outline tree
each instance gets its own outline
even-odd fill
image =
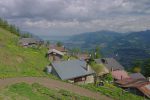
[[[132,68],[132,72],[135,73],[140,73],[142,69],[141,68],[140,66],[135,66]]]
[[[99,46],[95,46],[97,47],[93,50],[91,50],[90,55],[91,59],[99,59],[101,57],[100,48]]]
[[[28,33],[25,33],[21,34],[21,37],[24,38],[32,38],[33,37],[32,34]]]
[[[113,80],[112,74],[110,73],[108,74],[107,74],[103,77],[104,81],[112,82]]]
[[[72,55],[75,56],[75,55],[80,53],[82,51],[78,48],[74,48],[70,51],[72,51]]]
[[[134,73],[140,73],[142,70],[143,61],[141,60],[135,60],[132,65],[133,65],[133,66],[130,71]]]
[[[61,42],[57,42],[56,46],[57,45],[59,47],[63,46],[62,45],[62,43]]]
[[[96,46],[95,51],[95,58],[97,59],[101,57],[100,51],[100,47],[98,46]]]
[[[19,28],[18,28],[14,25],[9,24],[5,19],[4,21],[1,17],[0,19],[0,27],[11,32],[12,33],[18,36],[20,36],[20,32]]]
[[[95,86],[97,82],[99,77],[104,70],[104,65],[102,64],[98,64],[94,61],[93,60],[89,60],[88,64],[90,64],[92,68],[95,72],[94,82]]]
[[[146,77],[150,77],[150,59],[148,59],[148,60],[144,62],[143,67],[143,72]]]
[[[46,46],[48,49],[50,45],[50,41],[48,39],[46,42]]]

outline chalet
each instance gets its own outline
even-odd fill
[[[42,42],[42,41],[38,39],[34,38],[21,38],[19,41],[19,45],[25,47],[31,47],[36,46],[43,43]]]
[[[62,53],[62,52],[55,49],[50,49],[49,51],[48,49],[47,55],[50,61],[60,61],[64,55],[64,53]]]
[[[109,74],[110,72],[115,80],[119,80],[127,78],[129,78],[129,76],[127,72],[125,71],[123,66],[113,58],[104,58],[100,59],[95,59],[95,62],[99,64],[103,64],[109,71]]]
[[[68,60],[70,61],[65,61],[59,62],[61,61],[56,61],[52,63],[51,64],[52,69],[51,73],[55,75],[61,79],[63,80],[67,80],[72,83],[82,84],[89,83],[93,83],[94,81],[94,74],[95,72],[91,69],[90,65],[89,65],[83,60]]]
[[[144,76],[140,73],[133,73],[129,75],[130,77],[131,78],[136,80],[137,79],[146,79],[145,76]]]
[[[140,73],[135,73],[129,74],[125,71],[123,66],[116,61],[115,59],[111,58],[104,58],[100,59],[96,59],[95,61],[100,64],[103,64],[109,71],[112,75],[115,80],[115,84],[120,87],[127,90],[128,91],[137,95],[145,96],[149,98],[150,98],[150,81],[149,81]]]
[[[54,49],[63,53],[63,54],[67,54],[67,49],[63,46],[50,45],[49,50]]]
[[[125,89],[132,93],[137,94],[135,95],[145,96],[149,98],[150,98],[150,82],[148,80],[140,78],[141,79],[137,79],[130,78],[126,79],[116,81],[116,84]]]

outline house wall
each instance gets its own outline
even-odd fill
[[[91,74],[91,75],[81,77],[70,80],[68,80],[69,82],[79,84],[83,84],[94,83],[94,75]],[[78,78],[79,81],[78,82],[76,81]],[[81,80],[82,77],[83,80]],[[85,80],[84,81],[84,79],[85,79]]]
[[[55,60],[58,61],[62,59],[62,56],[61,56],[57,54],[55,56]],[[50,61],[54,61],[53,55],[51,54],[48,55]]]
[[[86,83],[94,83],[94,75],[93,74],[88,76],[86,78]]]
[[[55,69],[52,67],[51,74],[55,75],[56,77],[60,78]]]

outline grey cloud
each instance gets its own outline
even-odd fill
[[[9,20],[9,22],[13,23],[19,26],[24,29],[35,30],[37,31],[38,29],[43,30],[47,30],[59,33],[59,29],[62,33],[79,33],[87,31],[108,30],[119,31],[123,32],[128,31],[134,31],[150,29],[150,19],[149,21],[150,13],[150,1],[148,0],[1,0],[0,3],[0,16],[1,16]]]
[[[87,19],[87,20],[91,19],[96,19],[100,17],[102,17],[102,15],[108,16],[109,15],[117,13],[117,14],[128,13],[144,12],[148,13],[149,4],[149,0],[9,0],[9,2],[7,2],[3,0],[4,2],[3,4],[2,0],[0,4],[1,6],[2,14],[9,18],[15,17],[28,18],[42,18],[52,20],[63,20],[74,19],[83,20]]]

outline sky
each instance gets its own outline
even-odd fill
[[[33,33],[39,36],[59,36],[72,35],[86,32],[90,32],[104,30],[114,31],[123,33],[127,32],[136,31],[150,30],[150,0],[0,0],[0,17],[1,17],[7,20],[12,24],[16,25],[23,30],[26,31]]]

